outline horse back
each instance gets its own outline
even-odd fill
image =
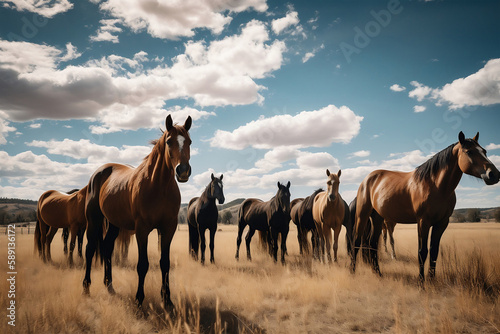
[[[241,204],[239,212],[239,225],[249,225],[253,228],[259,230],[268,230],[268,214],[266,208],[265,202],[259,199],[251,198],[247,199]]]
[[[299,226],[300,220],[299,215],[299,211],[302,206],[303,202],[304,204],[304,199],[302,198],[297,198],[293,200],[292,200],[290,204],[290,213],[291,219],[294,223],[295,225]]]
[[[54,190],[49,190],[42,194],[37,205],[37,215],[39,219],[49,226],[60,228],[68,227],[73,223],[75,216],[81,220],[82,217],[78,217],[72,213],[79,208],[75,207],[78,192],[70,195]]]

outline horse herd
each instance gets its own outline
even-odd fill
[[[238,211],[238,229],[235,258],[239,259],[239,250],[244,229],[248,226],[246,237],[247,258],[251,260],[250,241],[257,230],[274,261],[278,261],[278,246],[281,246],[281,262],[285,265],[286,245],[290,219],[296,224],[300,254],[309,253],[307,236],[310,231],[313,258],[331,262],[331,248],[334,252],[333,260],[337,261],[338,239],[342,224],[346,229],[347,250],[351,260],[351,271],[355,273],[357,253],[363,248],[363,257],[369,261],[376,273],[380,274],[378,262],[378,240],[383,228],[388,230],[393,246],[392,232],[396,223],[417,223],[418,237],[419,281],[424,282],[424,266],[428,252],[428,237],[432,226],[429,276],[434,277],[440,239],[447,226],[456,202],[455,191],[463,173],[480,178],[489,186],[499,182],[499,171],[487,157],[486,152],[478,143],[479,134],[468,140],[461,131],[458,137],[459,141],[442,150],[411,172],[375,170],[362,181],[355,199],[348,206],[339,193],[341,171],[333,173],[326,169],[326,190],[318,189],[307,197],[290,200],[290,181],[286,185],[278,182],[278,190],[275,196],[267,202],[252,198],[244,200]],[[163,307],[172,307],[169,285],[170,245],[176,229],[181,197],[177,182],[187,182],[191,174],[190,157],[191,138],[188,132],[193,122],[189,116],[183,125],[174,124],[170,115],[165,120],[166,129],[158,140],[153,141],[152,151],[137,168],[115,163],[105,164],[96,170],[84,188],[67,193],[51,190],[42,194],[38,202],[35,246],[43,260],[51,261],[50,244],[58,228],[68,228],[71,234],[69,260],[72,264],[76,238],[80,240],[79,252],[81,257],[81,240],[86,230],[84,294],[90,294],[92,260],[97,251],[104,264],[104,283],[110,293],[114,292],[112,281],[112,256],[116,239],[121,231],[135,232],[139,257],[137,267],[139,279],[136,297],[137,304],[141,306],[144,299],[144,280],[149,267],[147,246],[149,233],[156,228],[160,236],[162,284],[161,291]],[[193,198],[188,204],[189,252],[196,261],[201,247],[201,263],[205,261],[205,230],[210,230],[210,262],[214,262],[214,240],[217,227],[218,210],[215,202],[224,203],[222,175],[218,178],[212,174],[210,182],[200,197]]]

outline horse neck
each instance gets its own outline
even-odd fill
[[[199,200],[202,205],[202,207],[205,207],[209,205],[215,205],[215,202],[216,198],[214,197],[210,197],[209,194],[210,188],[210,184],[209,184],[204,191],[200,197]]]
[[[146,180],[147,180],[153,184],[160,185],[164,185],[168,183],[174,179],[174,168],[171,162],[170,158],[165,158],[165,149],[160,147],[158,142],[150,154],[142,163],[138,168],[140,170],[144,172],[147,176]],[[163,141],[163,138],[159,139]]]
[[[458,162],[458,148],[456,145],[453,149],[448,166],[440,171],[433,180],[438,190],[443,193],[446,194],[454,192],[460,181],[463,173],[459,167]]]

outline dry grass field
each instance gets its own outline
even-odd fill
[[[104,269],[99,265],[92,271],[91,296],[82,296],[83,261],[77,258],[75,267],[69,267],[63,253],[60,234],[55,237],[52,250],[54,264],[44,264],[33,252],[33,235],[16,235],[16,328],[7,325],[6,312],[9,286],[5,276],[7,272],[7,237],[0,235],[0,251],[2,278],[0,285],[0,300],[2,312],[0,333],[187,333],[191,332],[272,333],[500,333],[500,224],[485,223],[480,224],[451,224],[443,237],[436,278],[434,282],[426,282],[425,289],[421,289],[417,283],[418,271],[416,225],[398,225],[395,232],[397,260],[392,260],[385,252],[381,251],[381,269],[384,276],[379,279],[367,265],[360,265],[356,274],[350,275],[343,234],[341,238],[338,264],[324,265],[299,256],[295,229],[289,234],[287,265],[276,264],[259,249],[256,237],[253,243],[253,262],[246,261],[244,244],[239,263],[234,258],[236,234],[235,226],[223,226],[216,236],[215,263],[202,266],[188,258],[188,235],[186,225],[181,226],[174,237],[171,254],[171,289],[176,311],[171,314],[162,311],[160,299],[160,272],[156,233],[152,233],[149,246],[150,266],[145,285],[146,298],[141,310],[134,303],[137,281],[135,267],[137,256],[136,244],[132,244],[128,264],[114,267],[114,287],[117,295],[109,295],[102,282]]]

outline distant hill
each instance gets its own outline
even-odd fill
[[[36,221],[36,211],[37,201],[8,198],[0,198],[0,225],[16,222]],[[218,206],[220,219],[229,213],[231,218],[229,220],[231,224],[237,224],[238,212],[240,206],[244,199],[245,198],[239,198]],[[492,208],[479,208],[479,216],[482,221],[495,221],[495,214],[497,210],[500,210],[500,207],[496,207]],[[452,222],[458,222],[463,221],[464,217],[467,217],[468,213],[471,208],[466,208],[464,209],[456,209],[453,214],[450,220]],[[183,224],[187,224],[187,203],[183,203],[179,213],[179,223]]]

